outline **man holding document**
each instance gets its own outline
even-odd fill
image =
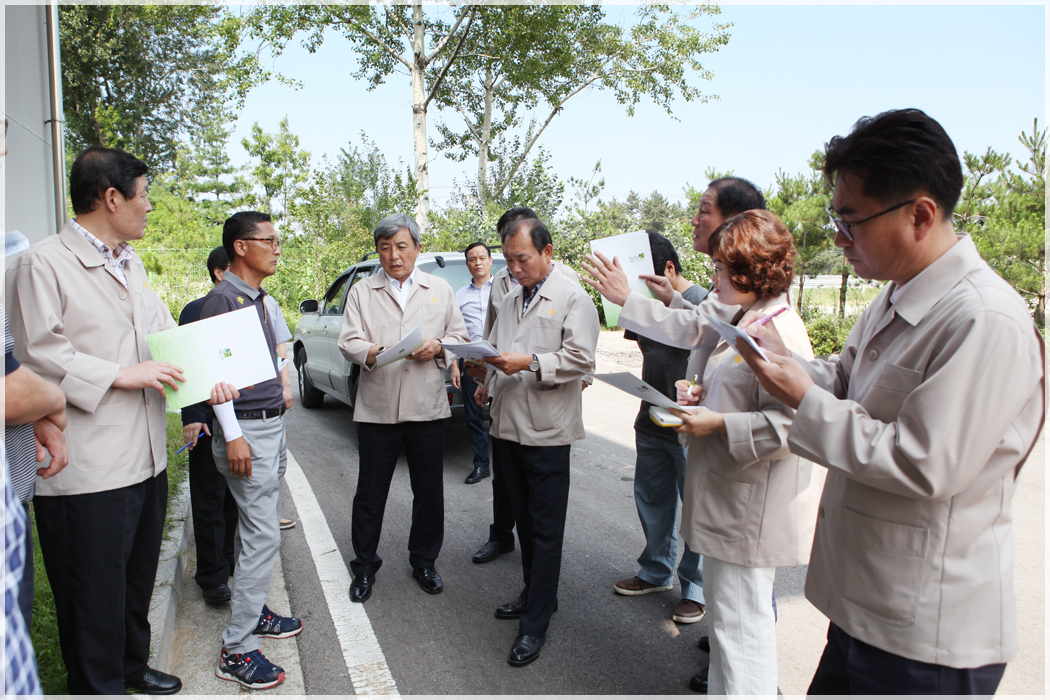
[[[212,443],[214,460],[237,504],[239,518],[229,624],[223,633],[217,676],[251,689],[266,689],[284,681],[284,670],[266,660],[259,650],[259,637],[286,638],[299,634],[303,625],[298,619],[276,615],[266,605],[272,571],[280,549],[280,487],[286,464],[286,434],[281,417],[286,409],[283,384],[278,372],[274,319],[265,302],[266,292],[261,287],[262,280],[275,273],[281,242],[268,214],[248,211],[235,213],[223,225],[223,246],[231,263],[227,273],[205,298],[200,309],[200,320],[254,307],[261,323],[269,358],[274,362],[274,377],[246,388],[231,408],[216,407],[217,424]]]
[[[522,556],[524,587],[517,599],[497,608],[495,615],[501,619],[519,619],[518,633],[507,661],[514,666],[524,666],[539,657],[551,616],[557,607],[557,594],[568,497],[571,443],[585,436],[582,418],[582,378],[594,372],[594,355],[599,332],[598,314],[588,294],[554,271],[552,238],[546,226],[537,219],[524,219],[509,224],[501,233],[504,257],[519,286],[503,297],[497,318],[486,339],[502,354],[485,359],[496,370],[488,380],[488,393],[493,396],[491,433],[494,453],[501,465],[518,530]],[[479,390],[476,401],[482,406],[486,396]],[[470,372],[483,376],[484,368],[469,368]]]
[[[443,371],[448,358],[439,343],[457,344],[468,341],[467,330],[455,296],[447,282],[414,267],[421,248],[419,227],[410,216],[395,213],[382,220],[374,230],[374,240],[383,273],[370,276],[353,285],[347,297],[338,344],[343,356],[362,367],[353,409],[359,441],[359,474],[352,515],[352,544],[355,556],[350,565],[354,576],[349,594],[351,601],[364,603],[371,595],[376,573],[383,563],[377,551],[391,480],[401,448],[405,450],[413,492],[412,523],[408,546],[413,575],[425,593],[440,594],[444,586],[434,566],[443,542],[443,457],[445,437],[444,419],[451,415],[445,388]],[[400,360],[377,359],[387,348],[397,346],[419,326],[421,344]]]
[[[176,390],[185,377],[179,366],[153,360],[146,336],[177,325],[149,285],[144,266],[129,243],[143,238],[150,206],[147,194],[146,164],[122,150],[92,147],[77,156],[70,173],[70,198],[76,215],[59,233],[32,246],[6,274],[6,288],[11,330],[20,362],[61,389],[66,401],[69,466],[45,481],[37,479],[35,505],[41,550],[55,600],[61,648],[71,694],[177,693],[183,685],[177,677],[149,668],[150,641],[149,606],[159,559],[167,499],[165,387]],[[215,386],[211,403],[236,395],[228,386]]]

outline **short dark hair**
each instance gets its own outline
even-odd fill
[[[514,235],[523,230],[530,235],[533,244],[537,252],[542,252],[545,247],[553,243],[551,235],[545,224],[537,218],[523,218],[509,222],[504,229],[500,232],[501,244],[505,243],[506,239]]]
[[[504,229],[510,222],[525,219],[540,219],[535,211],[527,207],[514,207],[506,211],[498,220],[496,226],[497,233],[501,235]]]
[[[223,247],[230,262],[236,260],[236,255],[233,242],[250,237],[256,230],[259,223],[271,222],[271,215],[255,211],[244,211],[235,213],[226,220],[223,227]]]
[[[474,248],[480,246],[485,248],[490,258],[492,257],[492,252],[490,248],[480,240],[474,242],[467,246],[464,252],[465,259],[468,256],[470,251]]]
[[[660,234],[647,230],[651,250],[653,258],[653,262],[654,270],[656,275],[664,276],[664,272],[668,261],[673,263],[675,271],[679,274],[683,271],[678,254],[673,245],[667,238]]]
[[[219,282],[214,272],[217,269],[227,270],[230,264],[228,256],[223,246],[219,246],[212,250],[207,259],[207,264],[209,275],[213,284]]]
[[[712,259],[725,265],[728,271],[731,284],[742,293],[754,292],[758,299],[775,298],[788,291],[792,284],[795,260],[797,256],[792,234],[782,222],[770,212],[762,210],[749,210],[728,219],[711,234],[709,241],[710,255]]]
[[[716,203],[723,217],[728,218],[750,210],[765,210],[766,206],[764,197],[760,189],[750,181],[739,177],[723,177],[710,182],[707,188],[714,188],[717,194]]]
[[[863,179],[863,194],[888,207],[921,192],[934,199],[943,210],[943,218],[950,218],[958,201],[964,182],[961,164],[953,142],[939,123],[918,109],[901,109],[883,112],[874,117],[864,117],[857,121],[849,135],[833,137],[825,146],[824,174],[830,179],[838,172],[848,172]]]
[[[137,194],[136,181],[148,172],[148,166],[141,160],[121,149],[94,146],[86,149],[79,154],[73,164],[70,175],[70,198],[75,213],[79,215],[91,213],[98,207],[110,186],[118,190],[125,199],[131,199]]]

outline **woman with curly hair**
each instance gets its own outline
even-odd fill
[[[824,471],[788,451],[787,438],[794,412],[764,391],[751,370],[732,346],[722,340],[714,346],[700,372],[702,379],[696,387],[684,379],[679,382],[680,405],[699,405],[696,411],[674,411],[684,423],[675,430],[688,435],[688,459],[681,530],[690,549],[704,554],[704,577],[711,651],[708,684],[709,694],[775,695],[777,691],[777,665],[774,609],[770,606],[776,567],[808,564]],[[724,305],[740,307],[733,320],[739,328],[763,319],[774,324],[790,349],[809,359],[813,354],[804,323],[791,307],[788,297],[796,256],[790,231],[768,211],[752,210],[730,218],[711,235],[709,246],[715,269],[712,291]],[[709,327],[701,334],[708,339],[715,331]]]

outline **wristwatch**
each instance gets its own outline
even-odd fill
[[[532,359],[528,366],[529,371],[538,372],[540,368],[540,364],[538,358],[536,354],[532,354]]]

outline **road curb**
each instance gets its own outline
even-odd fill
[[[167,536],[163,539],[157,573],[148,617],[151,628],[150,656],[149,667],[165,672],[170,672],[170,655],[174,638],[176,614],[187,561],[186,554],[192,531],[192,520],[190,512],[189,479],[185,478],[181,484],[169,508],[170,527]]]

